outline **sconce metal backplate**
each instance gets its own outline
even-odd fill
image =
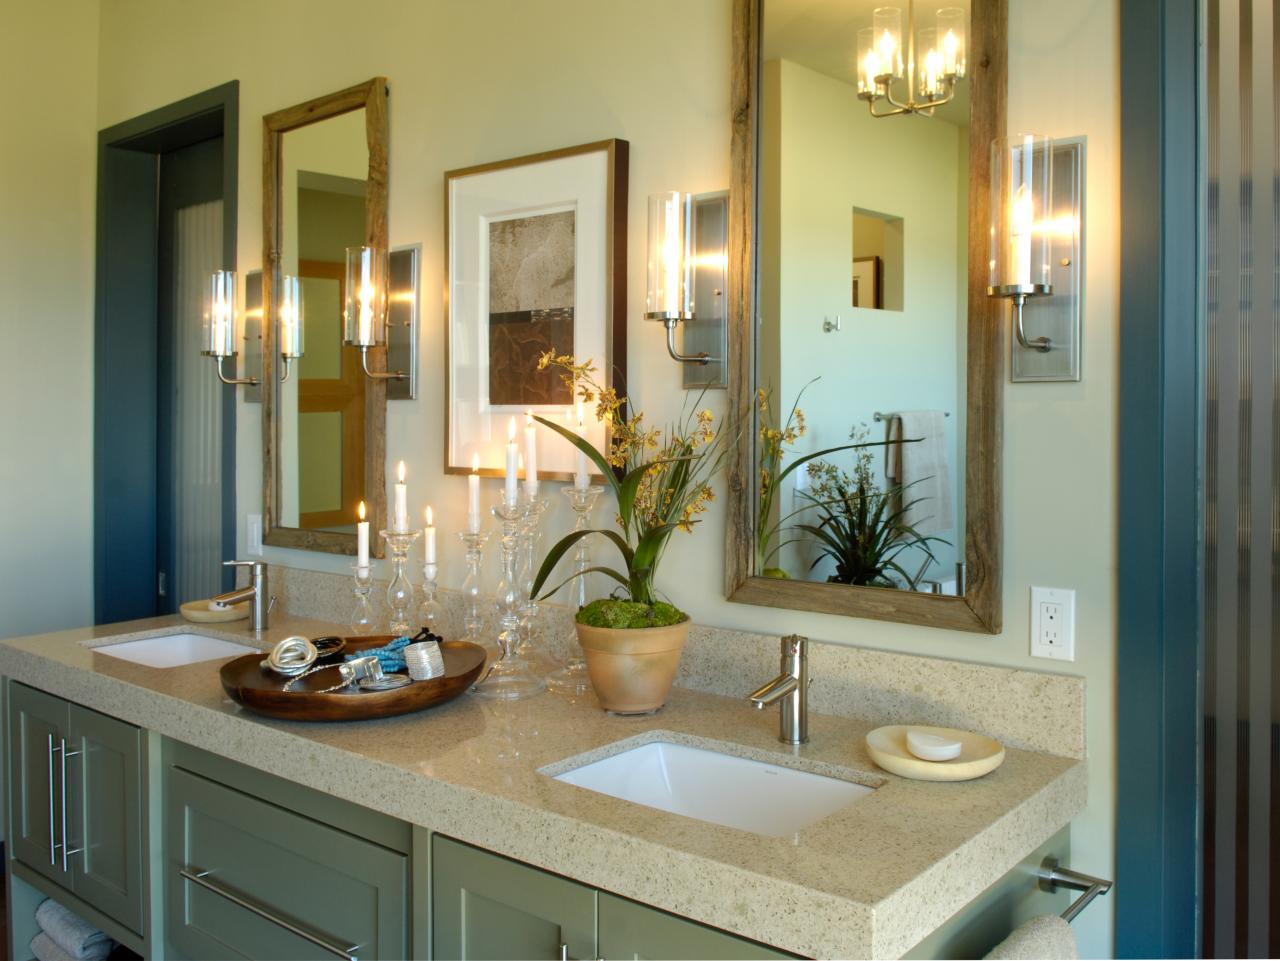
[[[1083,251],[1085,142],[1083,137],[1053,141],[1052,224],[1071,227],[1054,230],[1052,246],[1052,295],[1028,297],[1024,309],[1024,326],[1027,338],[1050,337],[1053,347],[1047,352],[1022,347],[1010,335],[1011,353],[1010,376],[1012,382],[1072,382],[1081,380],[1081,352],[1084,257]]]
[[[727,291],[728,191],[716,191],[697,195],[694,199],[694,245],[695,249],[694,290],[695,319],[681,322],[682,352],[688,354],[707,353],[712,359],[706,364],[682,364],[684,389],[727,388],[725,359],[728,355],[727,330]]]
[[[409,377],[403,380],[386,380],[387,401],[415,399],[417,391],[417,332],[419,312],[419,284],[421,253],[421,244],[416,244],[391,249],[389,257],[389,280],[387,354],[387,371],[409,371]]]
[[[249,376],[261,378],[263,368],[262,345],[262,323],[263,315],[262,292],[262,271],[258,270],[245,274],[244,319],[244,355],[241,369]],[[245,403],[262,404],[262,390],[260,385],[244,385],[241,397]]]

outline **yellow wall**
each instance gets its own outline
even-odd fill
[[[728,185],[729,0],[435,0],[431,3],[276,0],[174,3],[169,0],[115,0],[103,11],[98,128],[237,77],[241,83],[240,270],[260,266],[261,114],[384,73],[391,81],[391,244],[423,243],[422,388],[417,401],[389,405],[388,460],[406,459],[415,509],[430,497],[445,528],[458,529],[465,512],[465,482],[441,473],[444,425],[439,380],[443,375],[443,172],[448,169],[613,136],[631,141],[629,287],[632,393],[656,422],[668,418],[681,398],[678,367],[666,359],[659,327],[643,321],[645,198],[660,189],[715,190]],[[713,512],[695,536],[672,545],[660,585],[701,623],[764,631],[799,631],[818,639],[1043,670],[1059,667],[1027,656],[1030,584],[1077,588],[1077,663],[1064,667],[1089,678],[1090,805],[1075,827],[1076,868],[1102,875],[1112,874],[1114,773],[1116,331],[1118,274],[1118,0],[1020,0],[1011,6],[1010,127],[1051,135],[1088,135],[1087,303],[1081,384],[1011,385],[1005,391],[1005,632],[993,637],[734,605],[722,600],[723,512]],[[240,413],[238,504],[243,548],[243,514],[260,510],[258,408],[242,406]],[[1086,955],[1106,956],[1111,946],[1109,897],[1076,922]],[[345,572],[350,560],[271,548],[269,561]],[[453,536],[441,536],[443,584],[455,586],[463,579]],[[66,176],[78,198],[92,195],[92,170],[80,165]],[[62,36],[52,48],[63,70],[80,70],[83,60],[65,56]],[[54,130],[37,115],[30,120],[35,131]],[[89,254],[88,225],[75,250]],[[39,462],[43,468],[56,454],[52,444]],[[84,289],[75,308],[87,313]],[[57,390],[81,389],[66,379]]]
[[[0,113],[6,130],[0,141],[0,324],[4,346],[0,353],[0,609],[4,614],[0,634],[15,635],[91,623],[93,616],[92,524],[94,219],[97,117],[94,92],[98,65],[98,0],[46,0],[40,3],[6,4],[0,35]]]

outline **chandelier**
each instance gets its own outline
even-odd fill
[[[878,118],[909,114],[931,116],[935,108],[954,99],[957,82],[966,74],[966,12],[959,7],[937,9],[935,25],[916,30],[913,0],[909,0],[905,45],[901,8],[880,6],[873,11],[872,26],[858,30],[858,97],[868,102],[871,115]]]

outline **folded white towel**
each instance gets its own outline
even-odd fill
[[[64,953],[75,961],[103,961],[115,946],[115,942],[106,934],[98,930],[65,907],[48,898],[37,907],[35,919],[42,930]]]
[[[944,412],[940,410],[916,410],[901,412],[889,422],[889,440],[920,440],[896,445],[894,460],[899,466],[896,477],[904,487],[902,502],[913,505],[902,520],[922,535],[941,533],[954,526],[950,473]]]
[[[1042,915],[1031,919],[1017,928],[985,956],[988,961],[1023,961],[1027,959],[1049,959],[1053,961],[1075,961],[1078,957],[1078,947],[1075,935],[1068,922],[1056,915]]]
[[[30,949],[35,961],[76,961],[76,959],[61,948],[43,931],[34,937],[30,943]]]

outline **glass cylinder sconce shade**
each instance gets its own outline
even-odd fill
[[[937,27],[936,38],[941,61],[941,75],[946,78],[963,78],[967,71],[967,53],[966,49],[967,15],[963,9],[955,7],[938,9],[936,16]]]
[[[881,72],[879,54],[874,43],[874,29],[869,27],[858,30],[858,95],[864,99],[873,99],[878,88],[878,78]]]
[[[1052,181],[1052,149],[1048,138],[1031,135],[1016,135],[993,141],[991,149],[991,222],[989,268],[989,294],[1001,296],[1035,295],[1052,292],[1051,279],[1050,193]]]
[[[692,319],[694,310],[693,297],[693,258],[692,196],[674,191],[652,195],[649,200],[648,229],[646,319],[671,321]]]
[[[904,72],[904,60],[902,18],[901,9],[894,7],[878,7],[873,12],[873,41],[879,60],[879,77],[890,76],[896,79],[901,78]]]
[[[386,252],[372,247],[347,247],[344,301],[344,340],[347,344],[366,348],[379,346],[385,342],[386,336],[385,328],[388,284],[388,260]]]
[[[281,279],[278,305],[280,348],[281,355],[286,361],[301,358],[304,353],[304,316],[301,283],[298,277],[284,274]]]
[[[220,358],[236,356],[237,315],[236,311],[237,277],[235,271],[218,270],[211,274],[206,293],[202,320],[201,351],[203,355]]]
[[[919,94],[926,99],[938,98],[943,95],[946,86],[943,78],[942,67],[942,57],[937,44],[937,35],[934,27],[920,29],[916,47],[916,66]]]

